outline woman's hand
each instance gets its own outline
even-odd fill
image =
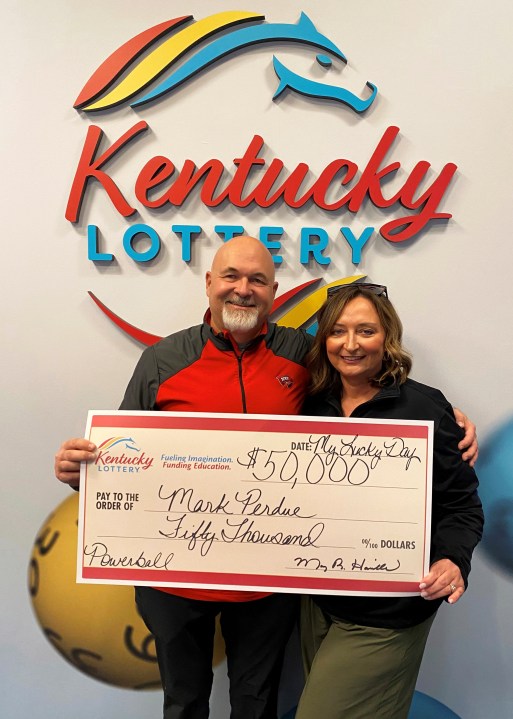
[[[472,421],[456,407],[453,407],[454,414],[458,425],[464,429],[465,435],[458,445],[459,449],[463,451],[462,460],[467,461],[472,468],[477,460],[479,451],[478,446],[476,430],[476,427]]]
[[[421,591],[421,596],[427,600],[446,598],[449,603],[453,604],[459,600],[463,594],[465,590],[463,579],[460,570],[457,565],[448,559],[442,559],[431,565],[429,573],[421,580],[419,587]]]

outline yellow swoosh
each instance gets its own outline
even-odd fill
[[[166,41],[138,64],[117,86],[101,99],[81,109],[84,110],[96,110],[112,106],[125,100],[137,92],[162,72],[188,49],[196,44],[205,37],[224,27],[246,20],[263,18],[261,14],[238,11],[228,11],[215,14],[207,17],[182,30]]]
[[[278,320],[277,324],[298,329],[317,312],[325,301],[327,297],[327,289],[331,287],[339,285],[350,284],[366,276],[364,275],[358,275],[336,280],[314,291],[298,305],[294,307]]]

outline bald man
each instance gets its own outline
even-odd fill
[[[310,378],[304,365],[311,338],[303,331],[283,327],[267,321],[277,289],[272,256],[259,240],[249,237],[236,237],[225,243],[218,251],[206,276],[206,291],[209,301],[209,310],[202,324],[175,333],[143,351],[119,409],[135,411],[146,410],[282,414],[299,414]],[[136,601],[143,619],[155,637],[158,661],[164,690],[164,719],[206,719],[209,714],[215,617],[219,614],[226,650],[230,687],[231,719],[277,719],[277,695],[284,649],[295,623],[298,605],[296,595],[244,591],[219,591],[196,589],[136,587]],[[75,488],[79,485],[80,462],[94,460],[96,447],[84,439],[72,439],[63,444],[56,456],[55,469],[57,478]],[[473,424],[467,422],[467,456],[475,455],[476,449]]]
[[[239,236],[225,243],[215,255],[211,269],[206,275],[206,291],[210,306],[203,324],[175,333],[143,351],[119,409],[136,411],[143,410],[291,414],[300,413],[309,377],[303,363],[311,341],[306,333],[267,322],[277,289],[272,256],[257,239]],[[136,599],[141,615],[155,637],[158,661],[164,690],[164,719],[206,719],[209,714],[215,617],[219,614],[226,650],[230,687],[231,719],[277,719],[277,695],[284,650],[297,616],[298,598],[291,594],[275,594],[247,591],[218,591],[197,589],[136,587]],[[80,462],[94,459],[96,447],[82,439],[65,442],[56,458],[56,476],[73,487],[78,487]]]

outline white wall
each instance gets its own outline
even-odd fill
[[[339,1],[245,0],[243,9],[264,13],[268,22],[296,23],[301,10],[348,56],[341,82],[360,95],[367,79],[379,87],[378,99],[363,118],[344,107],[306,99],[290,92],[274,104],[271,99],[277,84],[271,61],[273,53],[297,72],[309,74],[313,51],[281,42],[243,52],[188,84],[171,98],[135,112],[127,107],[90,118],[73,110],[72,103],[90,74],[111,51],[150,25],[190,12],[197,19],[234,6],[229,2],[148,0],[144,3],[1,0],[5,44],[1,87],[3,238],[1,291],[3,312],[2,435],[3,492],[1,534],[4,580],[1,655],[3,716],[38,716],[124,718],[160,715],[160,692],[141,694],[96,683],[66,664],[45,640],[32,614],[26,586],[26,571],[34,537],[49,512],[67,496],[67,489],[53,479],[53,455],[62,439],[83,434],[87,409],[116,407],[142,347],[104,318],[87,294],[88,289],[130,323],[161,336],[199,321],[206,305],[202,279],[219,241],[212,228],[222,222],[242,224],[251,235],[262,225],[283,225],[288,236],[283,241],[284,264],[279,270],[280,293],[321,274],[326,282],[358,272],[387,285],[406,327],[406,343],[414,355],[414,378],[439,387],[477,422],[481,440],[513,414],[511,304],[509,289],[513,251],[508,228],[511,199],[511,27],[513,11],[506,0],[486,4],[472,0],[419,2]],[[121,251],[121,236],[131,221],[120,218],[99,188],[88,195],[80,224],[73,226],[63,218],[68,195],[88,125],[99,124],[112,142],[139,119],[147,120],[152,130],[114,166],[121,186],[133,197],[133,181],[141,165],[154,154],[165,154],[179,164],[186,156],[199,162],[216,156],[229,165],[256,133],[265,137],[265,158],[281,157],[289,170],[304,160],[316,176],[332,158],[346,157],[363,166],[387,127],[397,125],[402,130],[387,160],[398,159],[408,172],[418,160],[430,160],[435,174],[449,161],[458,164],[458,174],[441,204],[454,219],[433,225],[405,246],[391,245],[376,234],[364,249],[362,262],[356,268],[338,227],[350,224],[355,232],[400,216],[397,208],[385,213],[368,204],[356,215],[322,212],[311,206],[296,213],[286,207],[240,212],[227,205],[212,212],[194,199],[175,212],[152,213],[142,208],[139,220],[156,228],[164,241],[164,253],[149,267],[138,266]],[[463,719],[508,718],[512,710],[511,579],[477,552],[468,595],[456,608],[443,607],[431,636],[418,688],[444,703]],[[323,226],[333,240],[329,267],[299,263],[299,233],[303,226]],[[85,226],[90,223],[99,225],[107,251],[117,255],[116,265],[102,268],[87,259]],[[179,244],[168,230],[173,223],[200,224],[204,229],[188,266],[181,261]],[[215,702],[219,718],[226,716],[222,697]]]

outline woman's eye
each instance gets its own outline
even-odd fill
[[[367,328],[361,330],[361,334],[365,336],[365,337],[369,337],[374,335],[374,330]]]

